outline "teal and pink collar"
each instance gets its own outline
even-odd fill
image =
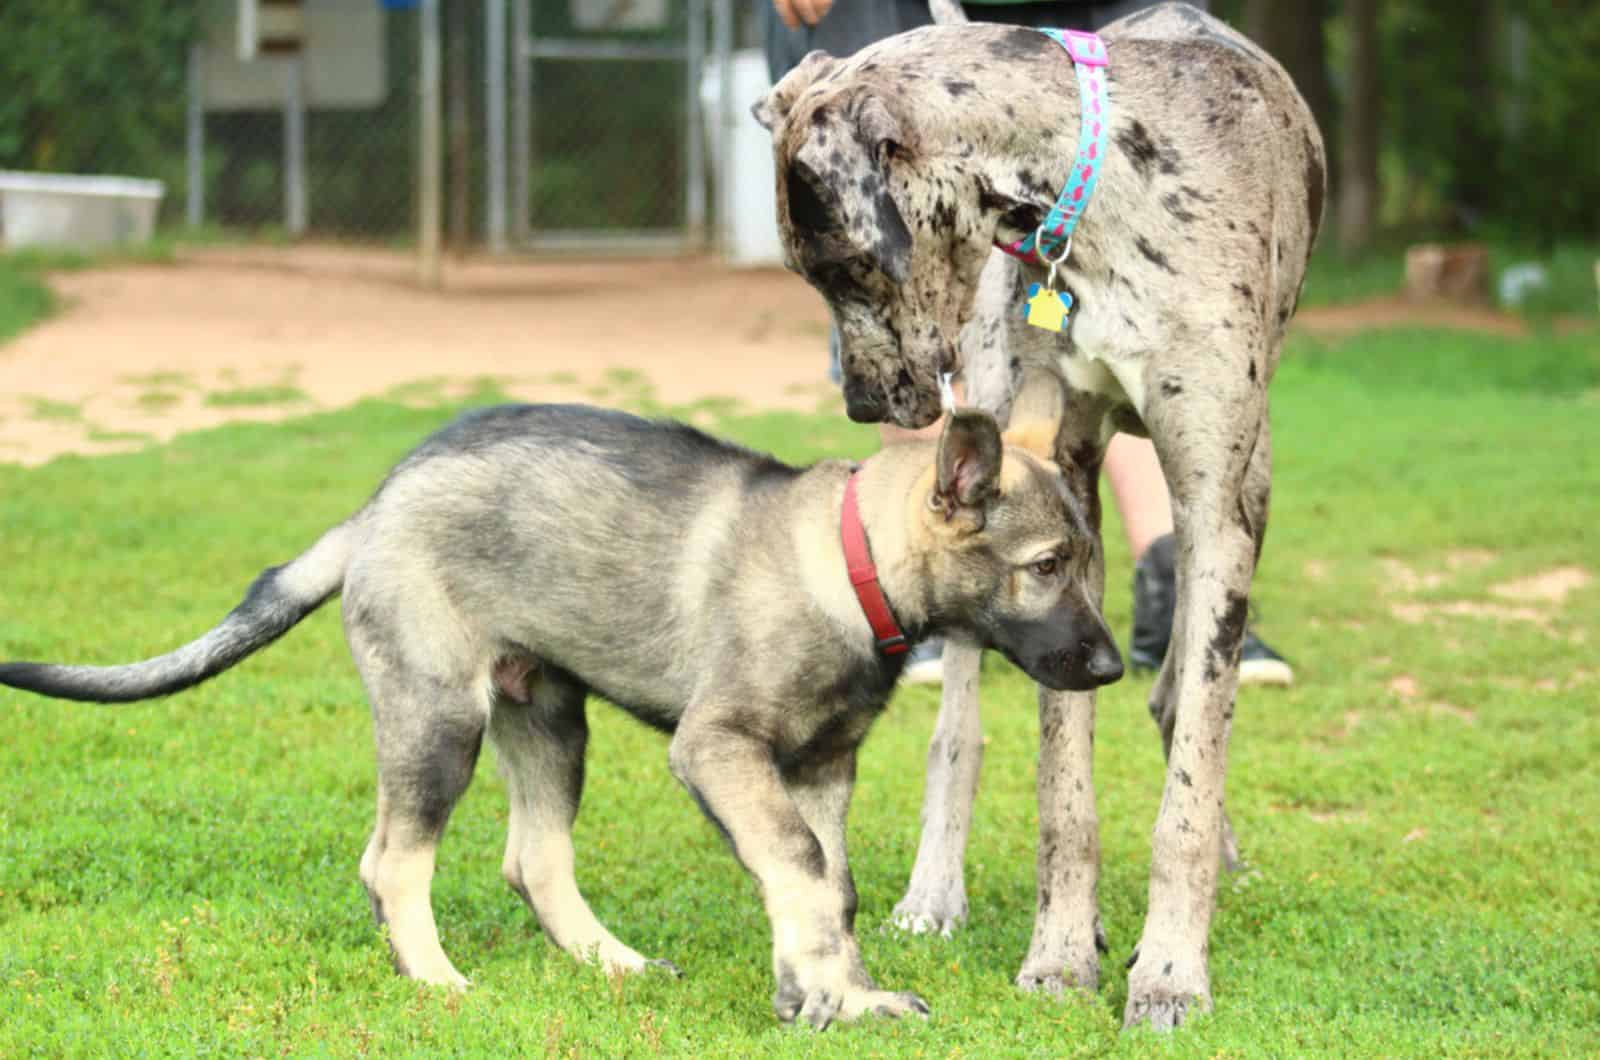
[[[1094,192],[1106,146],[1110,115],[1109,92],[1104,83],[1108,60],[1105,44],[1098,35],[1080,31],[1045,28],[1040,30],[1064,48],[1075,65],[1080,94],[1080,126],[1079,149],[1065,188],[1037,231],[1014,243],[997,243],[998,248],[1018,259],[1060,263],[1070,250],[1071,236]]]

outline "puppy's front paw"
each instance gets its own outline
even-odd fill
[[[1014,981],[1016,986],[1024,991],[1044,993],[1054,997],[1061,997],[1068,988],[1078,988],[1093,994],[1098,988],[1099,969],[1097,957],[1092,953],[1078,960],[1069,960],[1059,964],[1026,962]]]
[[[914,993],[847,987],[840,989],[820,988],[801,994],[798,988],[781,986],[774,1000],[774,1010],[782,1022],[808,1024],[817,1031],[823,1031],[834,1022],[849,1022],[867,1015],[894,1018],[910,1015],[927,1017],[930,1011],[928,1005]]]

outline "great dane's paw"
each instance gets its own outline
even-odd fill
[[[965,924],[968,914],[968,907],[963,887],[958,883],[954,888],[941,888],[938,893],[911,891],[894,907],[888,926],[912,934],[923,934],[950,937]]]
[[[1130,960],[1129,993],[1124,1016],[1124,1029],[1146,1024],[1156,1031],[1165,1032],[1177,1028],[1194,1015],[1210,1011],[1212,1006],[1207,972],[1203,959],[1185,959],[1175,954],[1140,946]]]

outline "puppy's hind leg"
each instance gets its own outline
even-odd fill
[[[510,805],[509,837],[501,873],[528,905],[550,938],[565,951],[583,960],[597,961],[609,971],[635,972],[653,965],[677,972],[671,962],[647,959],[615,938],[596,918],[577,888],[574,872],[575,858],[571,832],[581,801],[588,730],[584,707],[586,689],[572,680],[538,671],[525,680],[526,702],[503,695],[493,698],[489,731],[508,790]]]
[[[361,861],[361,875],[378,921],[387,925],[397,972],[433,984],[466,987],[467,981],[452,965],[441,946],[429,899],[437,845],[454,805],[470,782],[483,737],[485,709],[472,693],[400,670],[393,659],[365,651],[359,637],[351,636],[351,646],[362,666],[373,708],[379,763],[377,824]]]
[[[950,935],[967,920],[968,906],[964,883],[964,856],[979,778],[983,750],[978,691],[981,649],[968,639],[947,637],[944,652],[944,680],[941,708],[928,751],[921,837],[912,874],[905,895],[892,911],[892,925],[911,932]]]

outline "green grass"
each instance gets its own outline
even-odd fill
[[[613,982],[554,951],[498,877],[507,809],[488,754],[444,841],[433,895],[447,950],[477,986],[460,997],[395,979],[355,874],[375,799],[369,720],[332,606],[232,673],[173,700],[103,708],[0,694],[0,1055],[264,1053],[620,1056],[1593,1055],[1600,1044],[1600,852],[1598,581],[1545,611],[1545,625],[1451,616],[1412,626],[1390,616],[1395,601],[1491,601],[1490,586],[1560,565],[1598,566],[1593,527],[1600,523],[1600,369],[1592,338],[1506,342],[1421,334],[1371,335],[1292,351],[1274,386],[1274,521],[1256,593],[1259,629],[1297,664],[1295,689],[1241,693],[1232,743],[1229,806],[1254,871],[1223,886],[1210,951],[1217,1010],[1169,1039],[1118,1032],[1126,958],[1140,928],[1161,777],[1160,748],[1143,706],[1149,681],[1129,678],[1100,696],[1096,770],[1103,843],[1102,910],[1112,943],[1098,995],[1054,1001],[1009,986],[1029,940],[1034,890],[1036,722],[1031,687],[1006,665],[990,662],[984,681],[985,769],[967,865],[973,924],[951,941],[880,934],[914,859],[926,744],[938,706],[934,691],[902,691],[865,745],[850,829],[865,960],[882,983],[923,993],[933,1019],[838,1028],[819,1038],[777,1026],[771,1014],[768,931],[755,889],[667,772],[665,738],[596,703],[586,804],[578,826],[579,879],[601,919],[641,952],[673,958],[688,976]],[[261,568],[287,559],[360,504],[394,461],[449,413],[376,402],[275,425],[235,425],[122,455],[0,470],[0,657],[119,662],[169,647],[219,619]],[[723,433],[795,460],[871,451],[874,434],[835,417],[741,413],[716,405]],[[1113,515],[1108,528],[1110,622],[1127,629],[1129,564]],[[1385,560],[1439,580],[1406,593]],[[1419,686],[1408,700],[1387,687],[1403,674]],[[1479,551],[1477,565],[1450,563],[1465,548]]]
[[[49,315],[55,307],[55,297],[31,263],[16,261],[9,255],[0,254],[0,346]]]
[[[135,399],[137,405],[146,412],[155,413],[164,411],[179,403],[183,400],[183,395],[177,391],[156,389],[141,392]]]
[[[206,395],[204,403],[209,406],[220,407],[264,407],[309,402],[309,397],[299,388],[286,385],[266,385],[251,387],[240,387],[211,392]]]
[[[77,421],[82,419],[83,413],[80,405],[51,399],[35,397],[28,399],[30,417],[38,420]]]
[[[149,388],[167,387],[192,388],[198,385],[185,373],[170,371],[158,371],[149,373],[124,375],[117,378],[120,383]]]

